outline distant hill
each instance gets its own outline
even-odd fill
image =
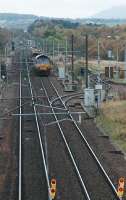
[[[20,28],[27,29],[28,26],[35,21],[38,17],[34,15],[20,14],[3,13],[2,13],[0,13],[0,27],[7,28]]]
[[[67,18],[69,19],[61,18],[63,19],[58,18],[42,17],[44,16],[39,17],[35,15],[26,14],[22,14],[4,13],[0,13],[0,27],[5,28],[10,28],[23,29],[25,30],[35,22],[35,23],[38,27],[40,22],[41,25],[41,23],[45,26],[46,22],[48,24],[57,25],[63,28],[76,28],[80,25],[82,24],[83,25],[87,24],[90,25],[96,25],[100,26],[105,25],[111,26],[119,24],[126,24],[126,6],[124,7],[116,7],[102,12],[95,15],[95,16],[88,18],[83,18],[73,19]]]
[[[44,27],[42,28],[47,27],[47,28],[49,27],[53,29],[54,27],[65,28],[71,29],[72,28],[78,28],[80,24],[78,22],[74,22],[73,20],[73,22],[70,20],[54,18],[50,19],[52,18],[43,19],[45,18],[41,17],[40,18],[36,20],[29,26],[29,30],[35,29],[34,28],[34,27],[38,28],[40,27]]]
[[[93,16],[93,18],[97,18],[108,19],[126,19],[126,5],[122,5],[124,6],[113,7],[111,8],[98,13],[97,14]]]

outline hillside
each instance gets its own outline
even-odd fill
[[[18,14],[4,13],[0,13],[0,27],[5,28],[21,28],[25,29],[34,21],[38,18],[37,16],[33,15],[28,15]]]
[[[122,25],[110,26],[91,24],[89,23],[88,25],[71,22],[71,21],[55,19],[48,19],[46,20],[40,19],[38,20],[37,20],[29,26],[28,31],[40,44],[46,46],[43,40],[48,40],[49,45],[51,46],[52,44],[52,40],[59,41],[62,43],[67,39],[69,44],[68,45],[70,48],[71,44],[71,36],[73,33],[75,38],[74,43],[74,48],[83,55],[84,43],[85,33],[89,34],[90,35],[89,40],[89,54],[90,58],[97,58],[97,39],[99,39],[100,43],[100,56],[103,60],[108,58],[107,51],[108,49],[112,49],[113,53],[113,59],[116,59],[117,53],[117,46],[119,50],[119,59],[120,61],[124,60],[125,34],[126,36],[126,25]]]
[[[108,9],[96,14],[97,15],[92,16],[95,18],[110,19],[126,19],[126,5],[124,6],[113,7],[109,9]]]
[[[35,21],[38,19],[40,20],[44,20],[44,23],[49,23],[49,21],[53,22],[53,24],[58,22],[58,26],[61,22],[61,26],[65,28],[69,27],[70,28],[75,28],[79,25],[77,24],[89,24],[106,25],[111,26],[119,24],[126,24],[126,16],[125,19],[121,18],[118,19],[112,18],[114,19],[109,19],[110,16],[109,13],[105,15],[105,14],[100,13],[90,18],[86,18],[70,19],[60,19],[56,18],[42,17],[44,16],[39,17],[35,15],[25,14],[26,15],[22,14],[4,13],[0,13],[0,27],[5,28],[12,28],[21,29],[21,28],[25,30]],[[114,14],[115,17],[116,15],[116,18],[121,15]],[[111,14],[111,10],[109,11],[105,11],[102,13],[110,12]],[[122,10],[126,10],[126,8],[125,8]],[[125,16],[125,13],[122,15]],[[116,12],[116,9],[115,11],[112,12]],[[105,19],[102,18],[106,17],[105,18]],[[107,15],[108,17],[105,16]]]

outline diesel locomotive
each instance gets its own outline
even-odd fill
[[[41,54],[37,56],[36,56],[34,61],[35,69],[35,70],[38,75],[49,76],[50,72],[52,68],[52,66],[50,58],[48,56]]]

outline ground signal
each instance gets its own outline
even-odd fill
[[[50,195],[52,199],[54,199],[56,195],[56,179],[52,179],[51,182],[50,191]]]
[[[118,187],[117,194],[119,198],[122,198],[124,194],[124,191],[125,179],[121,177],[119,180]]]

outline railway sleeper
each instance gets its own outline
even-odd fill
[[[109,153],[121,155],[125,155],[124,154],[121,150],[112,150],[110,151],[109,152]]]

